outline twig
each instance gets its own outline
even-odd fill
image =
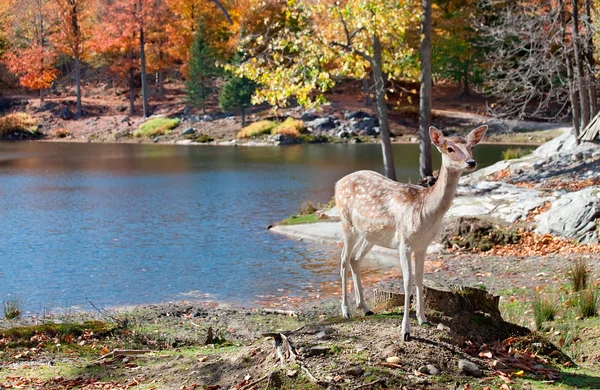
[[[266,379],[269,379],[279,371],[277,370],[278,371],[274,371],[260,378],[255,381],[248,384],[239,389],[240,390],[245,390],[249,389],[258,384]]]
[[[372,382],[357,386],[353,388],[352,389],[352,390],[356,390],[368,388],[384,382],[382,379],[378,379]]]
[[[388,367],[395,368],[403,369],[404,367],[398,364],[390,363],[389,363],[385,362],[387,363],[377,363],[377,365]]]
[[[316,379],[306,367],[302,364],[300,364],[300,368],[304,371],[312,382],[315,383],[319,384],[320,382],[320,381]]]
[[[86,297],[84,298],[89,302],[91,306],[101,314],[109,318],[118,323],[122,322],[113,316],[109,314],[109,313],[107,310],[98,308],[93,302]]]
[[[104,359],[110,357],[129,356],[136,355],[140,355],[152,352],[148,350],[114,350],[104,355],[102,355],[99,359],[99,360]]]

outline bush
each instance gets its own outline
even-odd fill
[[[575,292],[580,291],[586,288],[589,277],[589,272],[587,267],[587,263],[582,259],[578,259],[573,265],[570,269],[568,273],[568,277],[572,285]]]
[[[557,309],[555,305],[550,298],[543,296],[543,297],[539,296],[534,299],[533,303],[534,317],[536,325],[539,330],[543,322],[548,321],[552,321],[557,313]]]
[[[161,118],[154,118],[150,119],[142,124],[139,129],[134,132],[134,137],[151,137],[168,134],[171,130],[177,127],[180,123],[180,119],[176,118]]]
[[[37,119],[23,112],[16,112],[0,117],[0,137],[6,136],[15,132],[24,132],[37,133],[37,127],[38,123]]]
[[[304,130],[304,126],[303,121],[288,117],[285,121],[275,127],[271,132],[271,134],[280,134],[293,137],[294,138],[298,138],[303,130]]]
[[[301,203],[299,214],[297,215],[305,215],[314,214],[317,210],[317,208],[309,201],[307,200]]]
[[[277,126],[277,122],[266,120],[260,120],[262,121],[255,122],[245,127],[238,133],[237,137],[238,139],[247,138],[252,138],[261,135],[266,134],[270,134],[273,129]]]
[[[600,299],[600,295],[596,287],[590,286],[590,287],[580,292],[577,304],[577,308],[578,314],[581,318],[587,318],[592,317],[596,315],[598,311],[598,304]]]
[[[3,311],[5,319],[11,320],[20,317],[21,313],[20,306],[20,302],[18,297],[10,297],[5,300],[3,306]]]
[[[57,138],[66,138],[70,136],[71,136],[71,134],[68,130],[61,128],[60,129],[56,129],[55,134]]]
[[[204,134],[201,135],[195,138],[195,142],[203,143],[207,143],[215,141],[214,140],[214,138],[208,135]]]
[[[510,148],[502,152],[502,158],[505,160],[517,159],[529,154],[529,151],[525,150],[521,148]]]

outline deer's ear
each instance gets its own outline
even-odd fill
[[[430,138],[433,144],[439,149],[441,149],[445,143],[446,142],[444,137],[441,131],[436,128],[432,126],[429,127],[429,132]]]
[[[470,132],[467,138],[469,144],[474,145],[480,142],[485,134],[488,128],[488,126],[487,125],[483,125],[479,127]]]

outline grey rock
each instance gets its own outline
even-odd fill
[[[431,364],[427,364],[427,365],[420,366],[418,369],[418,372],[428,375],[435,375],[439,374],[439,370],[435,366]]]
[[[323,340],[329,338],[326,332],[327,331],[322,330],[318,332],[317,332],[314,337],[317,339]]]
[[[300,118],[303,122],[309,122],[313,121],[318,118],[314,113],[315,112],[307,111],[303,113]]]
[[[181,132],[181,135],[194,135],[196,132],[197,131],[193,128],[190,127],[185,129]]]
[[[306,352],[308,356],[312,356],[325,355],[329,353],[330,351],[330,347],[322,346],[313,346],[315,347],[310,347]]]
[[[52,110],[56,108],[58,104],[55,102],[45,102],[44,104],[39,107],[36,111],[48,111]]]
[[[70,110],[68,106],[64,106],[61,110],[60,115],[61,118],[65,120],[69,120],[73,118],[74,116],[74,115]]]
[[[153,140],[154,143],[158,143],[161,139],[161,137],[155,137]]]
[[[350,368],[346,371],[348,375],[355,376],[361,376],[364,372],[363,368],[359,366],[355,366]]]
[[[125,112],[127,109],[127,107],[123,105],[118,107],[117,106],[117,111],[120,112]]]
[[[477,364],[476,364],[464,359],[460,359],[458,363],[459,373],[479,378],[483,376],[483,372],[482,371]]]
[[[382,352],[383,357],[387,358],[396,356],[397,355],[396,346],[394,345],[389,345],[389,346],[385,348]]]
[[[189,116],[191,112],[191,108],[190,106],[186,106],[183,111],[183,115],[185,116]]]
[[[313,129],[320,131],[324,131],[329,130],[335,127],[334,120],[334,118],[328,117],[322,117],[324,118],[319,118],[308,122],[306,126]]]
[[[195,115],[192,115],[188,117],[188,120],[193,123],[196,123],[200,121],[200,120],[199,116]]]
[[[345,113],[344,114],[344,118],[345,120],[356,119],[360,119],[369,117],[371,116],[367,113],[362,111],[349,111]]]
[[[202,119],[204,121],[208,122],[213,121],[213,117],[210,115],[204,115]]]
[[[341,138],[350,138],[351,135],[349,131],[345,128],[342,128],[336,132],[335,135],[336,137]]]
[[[124,116],[121,120],[121,123],[125,123],[130,121],[130,118],[128,116]]]
[[[377,126],[375,126],[365,130],[365,134],[368,136],[376,136],[380,134],[380,128]]]
[[[598,243],[598,237],[596,231],[596,220],[600,215],[600,186],[594,186],[578,191],[565,194],[561,196],[552,203],[552,207],[546,212],[541,214],[536,217],[536,232],[541,233],[548,233],[567,238],[571,238],[583,243]]]

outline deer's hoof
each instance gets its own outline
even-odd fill
[[[410,341],[410,333],[405,333],[403,336],[403,340],[406,341]]]
[[[348,313],[344,313],[346,314],[343,314],[343,318],[346,319],[350,319],[351,317],[352,316]]]
[[[365,315],[366,316],[371,316],[375,314],[375,313],[370,310],[366,312]]]

